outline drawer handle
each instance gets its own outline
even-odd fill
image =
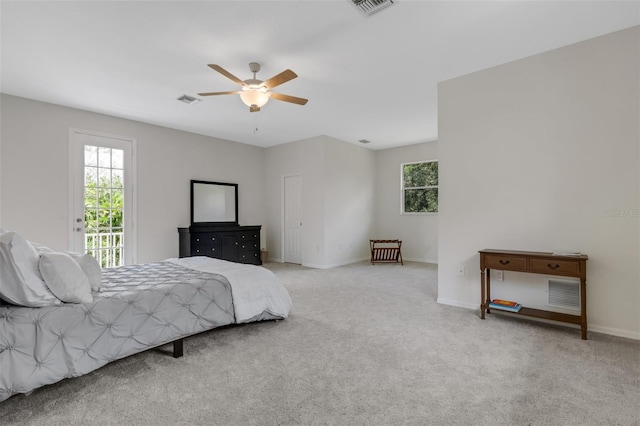
[[[215,248],[210,249],[213,251],[215,251]]]
[[[510,263],[510,261],[508,260],[501,260],[503,259],[499,260],[499,263],[502,265],[506,265]]]
[[[547,266],[551,269],[555,269],[559,268],[560,265],[558,264],[553,265],[551,264],[547,264]]]
[[[215,237],[212,237],[212,241],[215,241]]]

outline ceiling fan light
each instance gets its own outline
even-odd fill
[[[265,87],[249,87],[245,86],[240,94],[241,100],[248,106],[256,105],[257,107],[261,107],[265,105],[268,101],[270,97],[270,94]]]

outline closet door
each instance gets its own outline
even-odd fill
[[[302,192],[302,175],[294,175],[292,176],[285,176],[283,185],[284,189],[284,209],[283,207],[284,216],[283,220],[284,224],[284,262],[301,264],[302,258],[301,250],[302,244]]]

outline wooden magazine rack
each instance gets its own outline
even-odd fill
[[[401,250],[402,240],[370,240],[371,258],[371,264],[380,263],[400,263],[403,265]]]

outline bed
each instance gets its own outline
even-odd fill
[[[0,402],[15,394],[28,393],[39,387],[90,372],[112,361],[174,341],[174,356],[180,356],[182,351],[182,338],[221,326],[255,321],[286,318],[292,306],[290,296],[272,272],[260,266],[239,264],[206,257],[192,257],[102,270],[99,291],[91,291],[92,301],[88,303],[64,303],[38,307],[8,305],[0,306]]]

